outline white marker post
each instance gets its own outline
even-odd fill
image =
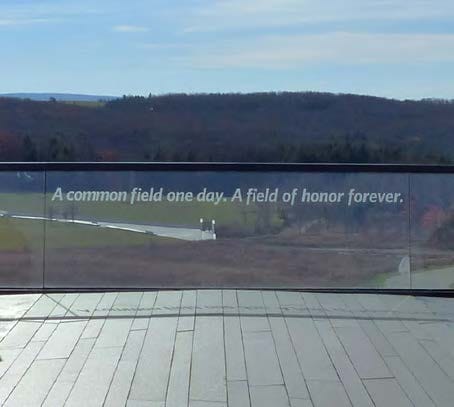
[[[201,240],[203,240],[203,227],[204,219],[202,218],[200,218],[200,224],[201,236]]]
[[[213,240],[216,240],[215,226],[216,222],[215,220],[212,220],[212,232]]]

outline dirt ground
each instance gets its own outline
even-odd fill
[[[0,256],[0,287],[19,287],[42,286],[44,273],[46,286],[53,287],[238,287],[270,287],[302,288],[309,287],[377,287],[387,277],[398,271],[399,263],[408,253],[405,242],[391,239],[376,239],[362,235],[336,235],[325,236],[308,234],[302,237],[281,235],[273,235],[250,238],[219,239],[215,241],[194,242],[178,241],[167,242],[151,238],[141,245],[128,245],[126,240],[120,244],[93,248],[74,245],[66,248],[47,247],[44,261],[42,248],[28,249],[20,251],[1,251]],[[441,265],[454,264],[454,253],[421,250],[412,253],[412,267],[423,269],[430,265]]]
[[[172,246],[153,243],[147,247],[80,249],[63,249],[48,251],[46,259],[46,276],[49,285],[62,286],[113,286],[140,287],[144,286],[159,287],[285,287],[356,286],[366,284],[381,274],[396,272],[402,256],[400,252],[379,249],[358,251],[330,249],[319,249],[271,245],[265,241],[256,239],[227,239],[217,241],[200,243],[185,242]]]

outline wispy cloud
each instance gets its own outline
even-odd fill
[[[197,32],[227,30],[231,29],[277,27],[299,24],[327,22],[363,20],[388,20],[393,21],[400,20],[454,17],[454,2],[450,0],[413,0],[410,5],[408,0],[331,0],[327,2],[315,0],[210,0],[202,3],[192,11],[185,32]]]
[[[84,16],[94,14],[99,14],[99,10],[94,8],[91,4],[86,3],[85,0],[81,0],[77,2],[63,2],[36,0],[24,2],[20,2],[9,0],[4,0],[0,2],[0,26],[13,26],[37,24],[56,22],[74,18],[80,16]]]
[[[212,47],[194,49],[187,62],[198,68],[303,68],[307,66],[322,63],[347,64],[357,65],[361,64],[428,63],[447,61],[454,61],[454,34],[438,35],[382,34],[358,34],[338,32],[325,34],[309,35],[268,36],[238,42],[228,42]]]
[[[4,27],[17,26],[25,25],[40,24],[53,22],[57,21],[56,19],[46,18],[33,18],[25,19],[17,18],[15,19],[0,19],[0,27]]]
[[[129,33],[138,33],[150,31],[147,27],[134,25],[117,25],[113,27],[114,32]]]
[[[140,49],[165,50],[171,50],[188,49],[196,47],[193,45],[181,42],[164,42],[160,43],[156,42],[155,43],[151,42],[149,43],[141,43],[136,45],[136,47]]]
[[[406,96],[413,92],[414,97],[434,94],[452,97],[451,74],[454,61],[454,0],[263,0],[130,0],[16,0],[0,0],[0,43],[2,55],[0,76],[10,78],[2,85],[5,92],[21,88],[36,89],[40,86],[62,90],[71,83],[72,87],[115,94],[145,91],[150,85],[150,71],[158,80],[154,82],[156,92],[179,91],[237,91],[312,88]],[[126,75],[120,70],[110,70],[111,65],[126,66],[131,60],[136,62]],[[35,75],[29,76],[30,63],[34,68]],[[54,57],[55,65],[47,63]]]

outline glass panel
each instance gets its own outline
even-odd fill
[[[412,174],[411,179],[411,230],[412,244],[411,248],[412,270],[412,288],[429,289],[454,289],[454,176],[450,174]]]
[[[46,229],[46,269],[47,285],[51,287],[342,287],[409,287],[407,174],[277,173],[231,172],[164,172],[49,172],[47,178],[47,215],[51,220]]]
[[[0,288],[35,288],[42,287],[43,281],[44,209],[44,174],[40,172],[0,172]]]

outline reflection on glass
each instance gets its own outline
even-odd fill
[[[40,172],[0,172],[0,288],[20,288],[43,287],[43,255],[44,233],[44,203],[43,199],[44,183],[44,175]]]
[[[47,177],[46,216],[49,220],[46,229],[46,276],[48,285],[56,287],[367,287],[409,288],[408,220],[408,176],[404,174],[278,173],[234,172],[167,172],[50,172]]]
[[[436,288],[449,289],[454,289],[454,179],[452,174],[412,174],[411,179],[411,230],[412,288],[429,289]]]

